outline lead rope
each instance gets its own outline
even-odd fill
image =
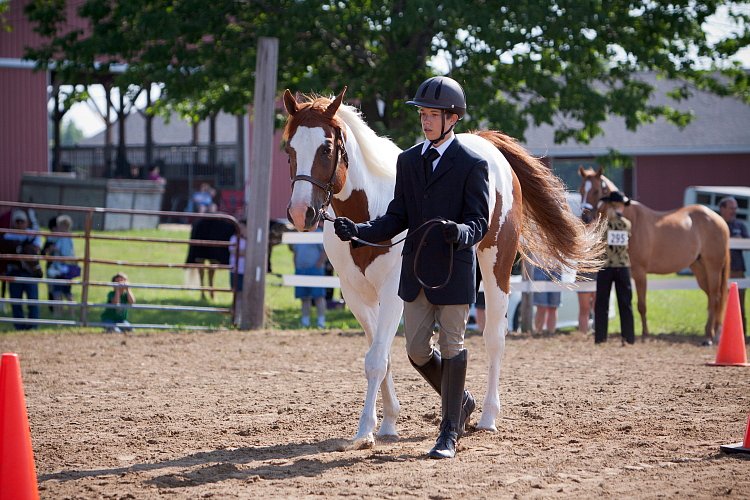
[[[439,225],[444,225],[447,221],[440,217],[436,217],[425,222],[402,238],[389,244],[383,244],[370,242],[354,236],[351,239],[363,245],[380,248],[390,248],[414,236],[419,232],[424,230],[421,238],[414,258],[413,269],[414,274],[417,280],[424,288],[432,290],[440,289],[445,287],[452,277],[454,248],[453,244],[449,244],[450,248],[449,257],[448,272],[445,281],[437,285],[428,285],[421,279],[417,270],[417,266],[423,245],[430,231]],[[331,217],[326,211],[327,205],[320,208],[320,217],[330,222],[335,222],[335,218]]]

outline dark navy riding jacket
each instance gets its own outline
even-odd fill
[[[435,305],[470,304],[476,301],[475,275],[476,271],[476,257],[474,246],[487,233],[489,214],[489,190],[487,162],[465,147],[455,138],[446,150],[427,182],[421,155],[422,144],[416,145],[398,156],[394,197],[384,215],[372,221],[357,225],[360,238],[371,242],[388,241],[407,228],[411,236],[424,221],[439,217],[459,223],[459,242],[453,245],[453,267],[450,280],[446,286],[437,290],[425,289],[426,298]],[[449,273],[451,244],[445,241],[442,225],[433,226],[424,242],[417,263],[416,271],[423,283],[432,286],[444,283]],[[416,299],[422,286],[416,278],[414,264],[418,246],[423,236],[423,230],[407,239],[404,245],[399,290],[399,296],[404,300],[410,302]]]

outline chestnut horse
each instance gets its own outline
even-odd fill
[[[590,268],[595,267],[599,235],[587,229],[568,207],[563,185],[541,161],[532,157],[511,138],[499,132],[485,131],[472,134],[459,134],[457,139],[487,160],[489,167],[490,218],[488,233],[476,248],[484,282],[486,302],[486,326],[483,334],[488,357],[487,389],[477,428],[496,431],[495,421],[500,410],[499,379],[508,323],[507,314],[511,269],[518,249],[524,257],[531,251],[544,266],[550,267],[557,261],[576,267]],[[353,107],[342,104],[345,89],[333,100],[322,97],[297,100],[288,89],[284,94],[284,103],[289,116],[284,133],[285,149],[289,156],[292,191],[287,215],[298,231],[316,230],[320,217],[345,216],[356,222],[371,220],[384,214],[394,194],[397,156],[402,151],[387,138],[376,136]],[[397,436],[396,421],[399,410],[390,369],[390,350],[403,310],[398,288],[403,242],[388,248],[362,247],[354,249],[337,238],[331,224],[324,224],[324,244],[327,256],[340,277],[342,296],[364,330],[369,346],[365,359],[365,372],[368,384],[358,429],[351,445],[356,448],[373,446],[376,423],[376,395],[380,387],[383,403],[383,417],[377,436]]]
[[[645,338],[649,333],[646,311],[647,273],[664,274],[674,273],[689,267],[693,272],[700,287],[708,296],[708,317],[705,327],[706,341],[713,341],[715,335],[719,335],[727,299],[729,270],[729,234],[726,222],[717,214],[703,205],[691,205],[665,212],[655,211],[635,200],[625,207],[623,214],[632,224],[629,252],[631,264],[631,273],[637,291],[637,305],[642,323],[642,333]],[[582,197],[583,218],[591,218],[595,210],[604,211],[600,199],[619,188],[603,174],[603,168],[596,170],[578,168],[582,181],[579,191]]]

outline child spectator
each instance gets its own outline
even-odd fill
[[[189,202],[187,211],[199,213],[212,213],[217,211],[217,207],[214,201],[214,198],[216,194],[216,190],[210,186],[210,184],[203,182],[200,186],[199,190],[193,193]]]
[[[230,246],[229,245],[230,264],[232,267],[230,274],[230,280],[233,291],[234,289],[235,303],[235,313],[238,323],[239,319],[241,294],[243,287],[245,262],[246,242],[246,220],[243,219],[239,221],[239,234],[233,234],[229,240]]]
[[[107,304],[122,305],[128,306],[135,304],[136,300],[132,292],[128,286],[128,278],[126,274],[120,272],[112,277],[111,281],[114,283],[113,290],[108,293],[107,298]],[[116,308],[108,307],[102,312],[101,321],[108,324],[106,328],[106,332],[111,333],[120,333],[124,331],[132,331],[129,327],[128,317],[129,307]]]
[[[294,256],[295,274],[300,275],[323,276],[325,273],[325,264],[327,257],[322,244],[296,244],[291,246]],[[310,326],[311,322],[311,305],[314,300],[317,310],[317,324],[318,328],[325,328],[326,298],[325,289],[321,287],[295,287],[295,297],[301,299],[302,303],[301,318],[301,326],[306,328]],[[316,231],[322,231],[321,227]]]

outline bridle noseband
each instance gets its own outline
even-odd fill
[[[320,216],[327,220],[331,221],[335,220],[327,214],[327,209],[332,200],[334,186],[333,182],[340,163],[343,162],[344,167],[348,169],[349,164],[346,149],[344,145],[340,128],[334,126],[334,155],[335,159],[334,166],[328,181],[324,183],[317,179],[309,175],[295,175],[291,180],[292,190],[296,181],[307,181],[325,191],[325,199],[318,212]]]

